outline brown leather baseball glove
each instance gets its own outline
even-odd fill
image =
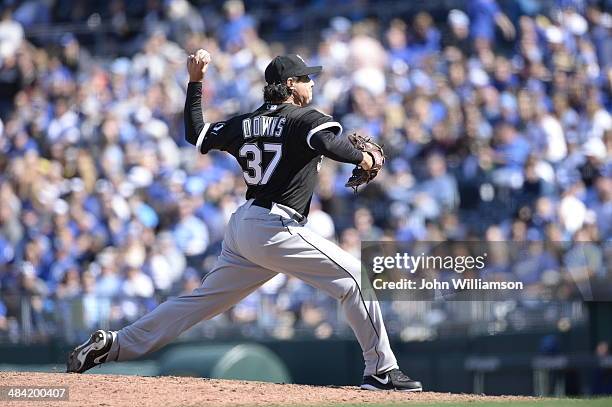
[[[381,169],[385,161],[385,157],[383,147],[373,142],[368,138],[354,133],[348,136],[348,138],[355,148],[368,154],[372,157],[373,163],[372,168],[366,170],[358,166],[355,167],[350,178],[345,185],[347,187],[352,187],[356,193],[359,186],[363,185],[368,183],[376,177]]]

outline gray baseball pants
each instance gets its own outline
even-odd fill
[[[283,273],[300,279],[339,300],[345,315],[361,346],[365,363],[364,375],[381,373],[397,367],[396,359],[390,347],[379,304],[374,296],[366,298],[372,290],[361,291],[361,265],[357,259],[333,243],[312,232],[296,219],[299,215],[292,209],[284,205],[274,204],[271,209],[255,206],[250,199],[231,216],[222,246],[222,251],[214,268],[204,278],[201,286],[189,294],[171,298],[132,324],[118,331],[107,360],[112,361],[122,361],[134,359],[163,347],[196,323],[209,319],[225,311],[255,290],[278,273]]]

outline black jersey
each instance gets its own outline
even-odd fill
[[[311,107],[301,107],[291,104],[271,104],[267,103],[251,113],[234,117],[226,121],[205,124],[197,139],[196,146],[203,155],[212,149],[227,151],[235,157],[242,168],[245,181],[248,187],[246,199],[254,198],[267,200],[288,206],[307,216],[323,156],[312,147],[310,140],[314,133],[324,130],[331,131],[338,136],[342,131],[342,126],[327,115]]]

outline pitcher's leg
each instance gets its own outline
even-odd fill
[[[361,266],[358,260],[338,246],[303,227],[284,227],[285,232],[279,232],[274,239],[261,250],[249,250],[249,259],[269,269],[296,277],[340,300],[343,311],[362,348],[365,362],[365,376],[397,368],[397,361],[390,347],[379,304],[374,296],[367,297],[367,292],[362,292],[360,278]]]
[[[113,343],[108,357],[108,361],[119,361],[130,360],[156,350],[169,343],[183,332],[200,321],[209,319],[225,311],[245,297],[275,275],[276,273],[262,268],[239,258],[222,254],[213,270],[204,277],[201,287],[197,288],[190,294],[172,298],[161,304],[151,312],[130,325],[117,332],[117,340]]]
[[[296,276],[339,298],[344,313],[362,348],[365,364],[364,376],[386,371],[399,367],[390,346],[379,303],[373,295],[371,290],[363,291],[361,285],[361,264],[357,259],[336,245],[305,228],[301,227],[295,230],[301,241],[311,247],[314,254],[319,254],[320,260],[318,267],[326,265],[324,273],[313,273],[309,270],[297,270]]]
[[[388,371],[398,367],[396,359],[391,349],[382,317],[379,303],[376,299],[372,300],[367,299],[367,295],[360,288],[357,283],[351,283],[346,294],[340,301],[343,311],[362,348],[365,363],[364,376]]]

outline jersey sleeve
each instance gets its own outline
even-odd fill
[[[230,121],[223,121],[212,123],[204,121],[202,109],[202,83],[198,82],[189,82],[187,89],[186,100],[184,110],[185,140],[195,146],[200,153],[204,154],[213,149],[217,149],[222,150],[226,149],[230,142],[228,134],[233,134],[228,129]]]
[[[321,112],[315,109],[313,109],[306,113],[302,119],[303,124],[306,130],[305,145],[308,150],[315,151],[315,149],[312,144],[311,140],[314,134],[322,130],[330,131],[339,137],[342,133],[343,129],[340,123],[336,121],[334,121],[332,117]]]
[[[196,143],[196,148],[200,153],[205,154],[211,150],[226,150],[231,141],[231,129],[231,123],[228,121],[219,121],[221,122],[209,123],[204,123],[204,126],[198,136]]]
[[[336,135],[331,131],[326,129],[315,132],[309,142],[316,152],[334,160],[340,162],[356,164],[357,165],[361,163],[363,159],[363,152],[357,149],[351,144],[347,138]]]

